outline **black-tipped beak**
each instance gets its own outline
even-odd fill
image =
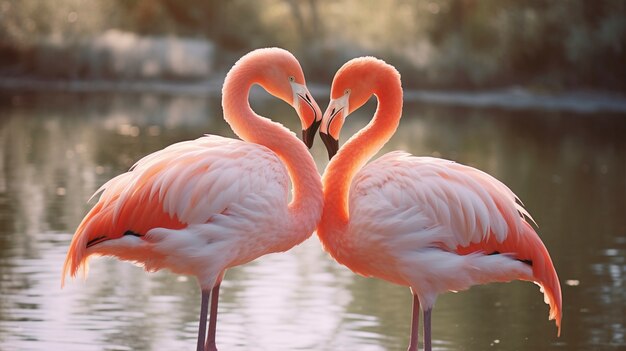
[[[310,149],[313,145],[315,137],[316,134],[318,129],[321,124],[321,120],[317,121],[318,120],[314,120],[312,124],[307,128],[302,131],[302,139],[306,146]]]
[[[329,161],[337,152],[339,147],[338,144],[338,140],[334,139],[331,135],[321,132],[320,131],[320,136],[326,147],[328,153]]]

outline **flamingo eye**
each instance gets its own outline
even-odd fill
[[[291,82],[295,82],[295,77],[293,76],[289,76],[289,81]]]
[[[344,91],[344,95],[346,95],[350,94],[351,90],[352,89],[347,89]]]

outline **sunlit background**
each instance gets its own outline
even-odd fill
[[[88,279],[72,281],[60,290],[61,267],[74,230],[92,204],[86,201],[99,186],[143,156],[178,141],[197,138],[205,133],[235,136],[221,117],[220,91],[225,73],[240,56],[257,47],[282,46],[299,57],[315,98],[324,109],[333,74],[348,58],[375,54],[400,69],[406,96],[402,125],[382,152],[400,149],[419,155],[443,157],[484,169],[514,189],[539,224],[539,232],[553,258],[563,289],[563,332],[559,339],[537,286],[524,282],[482,286],[440,296],[433,312],[434,350],[622,350],[626,343],[626,1],[473,0],[399,1],[262,0],[258,1],[108,0],[0,0],[0,350],[194,350],[200,298],[195,279],[164,272],[149,274],[128,263],[102,258],[93,260]],[[412,300],[407,288],[357,276],[325,255],[315,236],[287,253],[270,255],[228,272],[222,286],[217,342],[220,350],[406,350]],[[289,106],[256,89],[251,102],[254,109],[298,132],[299,122]],[[373,100],[346,122],[342,142],[364,125],[376,107]],[[311,150],[321,173],[328,161],[319,139]]]

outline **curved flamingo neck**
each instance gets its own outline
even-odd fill
[[[294,243],[282,242],[286,247],[277,247],[276,250],[286,250],[305,239],[313,232],[319,219],[323,200],[322,197],[320,177],[314,161],[303,143],[289,130],[280,124],[258,115],[251,108],[249,102],[249,91],[253,84],[264,86],[264,77],[259,73],[258,62],[250,60],[246,62],[240,62],[229,73],[224,82],[222,103],[224,114],[224,118],[238,136],[245,141],[262,145],[276,153],[283,162],[287,169],[293,186],[292,199],[289,205],[289,222],[286,230],[293,235]]]
[[[322,179],[324,190],[324,208],[321,222],[318,227],[318,234],[322,242],[329,252],[340,262],[337,256],[341,255],[340,251],[346,244],[343,239],[350,219],[348,202],[350,186],[355,175],[386,143],[390,139],[397,129],[402,112],[402,91],[400,79],[397,74],[382,74],[372,87],[372,93],[378,98],[378,106],[373,118],[367,126],[353,136],[340,148],[338,152],[328,165]]]

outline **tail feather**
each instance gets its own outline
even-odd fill
[[[69,275],[73,278],[77,275],[78,271],[82,266],[83,269],[83,275],[86,276],[88,268],[86,261],[87,258],[85,254],[88,237],[89,228],[93,226],[95,221],[102,222],[97,219],[102,216],[103,203],[100,202],[94,206],[81,222],[74,235],[67,253],[63,268],[62,274],[61,287],[64,286],[66,277]]]
[[[177,216],[166,212],[162,203],[157,196],[150,196],[152,185],[147,181],[141,186],[137,186],[138,190],[131,190],[129,196],[125,191],[128,187],[124,186],[133,179],[125,173],[109,181],[106,187],[101,189],[101,195],[97,203],[84,218],[73,236],[64,264],[61,286],[64,286],[66,276],[75,277],[81,267],[85,277],[88,269],[87,260],[91,254],[103,254],[96,251],[87,249],[87,245],[90,240],[107,239],[114,239],[122,237],[125,232],[129,230],[143,235],[153,228],[162,228],[179,229],[186,226]],[[117,256],[114,252],[106,254]]]
[[[534,282],[539,285],[544,296],[544,300],[550,307],[549,320],[555,320],[557,328],[557,335],[560,336],[561,329],[562,307],[562,299],[560,283],[552,261],[547,249],[536,232],[530,224],[522,216],[521,221],[514,221],[514,219],[505,217],[505,220],[510,231],[507,237],[503,242],[497,243],[492,243],[495,249],[503,253],[512,253],[520,260],[528,260],[532,262]],[[493,234],[490,241],[496,237]],[[522,206],[517,206],[518,210]]]
[[[562,300],[560,283],[552,261],[546,248],[536,232],[528,222],[522,220],[518,229],[512,224],[510,220],[507,220],[507,224],[510,230],[505,240],[499,242],[495,235],[490,235],[488,239],[477,243],[473,243],[464,247],[457,247],[457,252],[464,255],[476,252],[508,254],[519,260],[527,262],[532,265],[532,277],[519,279],[529,279],[539,285],[544,296],[544,301],[550,306],[549,319],[554,320],[558,329],[558,334],[560,337],[562,313]]]
[[[514,254],[517,259],[531,262],[533,273],[533,282],[540,286],[540,290],[544,295],[544,302],[550,306],[549,321],[554,319],[558,330],[556,335],[560,336],[561,329],[562,307],[562,300],[561,289],[559,279],[550,256],[547,249],[536,232],[528,222],[523,221],[520,233],[513,233],[499,246],[503,247],[502,252],[510,252]]]
[[[528,239],[528,247],[532,249],[528,256],[532,259],[533,265],[533,274],[544,295],[544,301],[550,306],[549,319],[552,320],[554,319],[558,330],[557,335],[560,336],[561,329],[562,309],[562,299],[560,283],[555,269],[553,263],[547,250],[543,243],[529,224],[525,222],[526,230],[533,232],[523,236]]]

